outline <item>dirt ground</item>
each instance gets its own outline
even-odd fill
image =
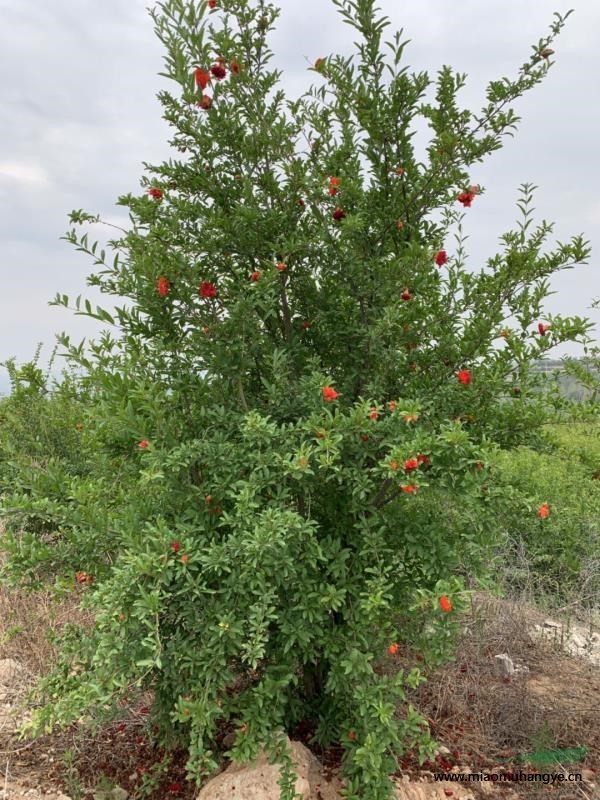
[[[427,719],[441,749],[434,761],[420,765],[410,752],[399,762],[396,778],[406,800],[425,800],[442,797],[505,798],[545,798],[591,800],[600,798],[600,667],[585,657],[564,653],[564,637],[536,635],[535,625],[543,629],[546,617],[530,606],[480,596],[464,619],[463,632],[456,660],[430,673],[428,682],[412,694],[410,701]],[[118,785],[133,799],[194,798],[197,789],[185,780],[185,753],[167,754],[153,747],[147,707],[150,698],[139,698],[134,708],[124,708],[120,719],[102,729],[95,738],[76,727],[32,742],[19,740],[13,727],[27,710],[23,705],[24,690],[52,664],[53,652],[44,633],[60,628],[78,609],[54,604],[49,595],[29,598],[0,589],[0,658],[15,666],[12,680],[3,688],[0,673],[0,800],[26,796],[34,800],[80,800],[95,793],[101,798],[121,800],[109,790]],[[552,787],[533,784],[468,785],[467,795],[453,784],[434,784],[434,773],[529,771],[543,772],[582,773],[583,783],[561,783]],[[582,762],[544,766],[520,762],[520,754],[578,747],[588,748]],[[381,667],[389,672],[418,664],[407,650],[385,660]],[[520,671],[509,678],[495,673],[495,656],[506,652]],[[337,770],[340,748],[315,752],[328,770]],[[311,731],[308,722],[294,737],[309,743]]]

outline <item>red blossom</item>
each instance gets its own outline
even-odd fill
[[[235,74],[239,74],[240,72],[240,67],[239,63],[235,60],[232,60],[230,64],[230,68],[231,72]]]
[[[403,220],[401,219],[397,219],[396,222],[396,229],[399,231],[403,230],[405,226],[405,224]]]
[[[183,784],[179,782],[173,782],[168,785],[168,792],[172,794],[180,794],[183,790]]]
[[[149,441],[145,439],[142,439],[138,444],[139,449],[141,449],[143,450],[148,448],[149,446]]]
[[[429,458],[425,455],[421,453],[419,453],[416,458],[417,458],[418,463],[426,466],[431,464],[429,463],[431,463]]]
[[[545,519],[549,516],[550,512],[549,505],[547,502],[541,505],[538,510],[537,514],[540,519]]]
[[[379,418],[379,414],[378,410],[374,407],[373,406],[370,410],[369,415],[368,415],[371,420],[375,421]]]
[[[276,265],[276,267],[279,272],[283,272],[284,271],[287,269],[287,265],[283,262],[278,262]]]
[[[202,99],[196,104],[203,110],[210,110],[212,106],[213,100],[212,102],[212,97],[206,94],[203,94]]]
[[[410,494],[415,493],[418,491],[419,487],[417,485],[411,484],[407,484],[409,485],[401,485],[401,490],[405,493]]]
[[[162,297],[168,296],[170,289],[170,282],[166,277],[162,276],[157,279],[157,288],[158,294]]]
[[[442,249],[437,252],[435,256],[435,262],[438,267],[444,266],[448,261],[448,257],[446,251]]]
[[[398,643],[392,643],[388,648],[388,653],[391,655],[396,655],[399,651],[400,647]]]
[[[82,571],[75,574],[75,579],[78,584],[91,583],[93,579],[91,575],[89,575],[85,572]]]
[[[214,298],[217,296],[217,289],[213,282],[205,281],[201,283],[198,291],[200,296],[205,299]]]
[[[542,338],[551,327],[549,324],[545,324],[541,322],[539,323],[538,324],[538,330],[539,333]]]
[[[333,176],[335,177],[330,177],[329,182],[329,195],[334,196],[337,194],[339,186],[341,185],[341,178]]]
[[[473,201],[478,192],[477,187],[471,186],[468,190],[461,192],[457,197],[457,201],[463,204],[463,206],[467,208],[471,207]]]
[[[306,320],[305,319],[302,323],[302,328],[306,330],[308,330],[311,326],[311,325],[310,321]]]
[[[392,459],[389,464],[389,468],[393,471],[397,471],[399,467],[399,463],[396,459]]]
[[[345,210],[339,207],[336,207],[332,214],[334,220],[339,221],[345,218],[346,214]]]
[[[340,395],[333,387],[327,386],[322,388],[323,399],[328,402],[336,400]]]
[[[413,296],[411,292],[410,292],[408,288],[405,288],[402,292],[400,296],[403,301],[409,301],[411,300]]]
[[[457,374],[457,378],[459,382],[464,385],[469,385],[472,379],[471,370],[462,369]]]
[[[418,420],[418,416],[413,414],[408,414],[403,416],[403,421],[406,423],[412,423],[417,421]]]
[[[208,8],[213,9],[215,9],[217,6],[217,0],[207,0],[207,2]]]
[[[184,565],[186,565],[188,563],[189,559],[189,555],[185,554],[183,554],[180,559],[180,562]]]
[[[176,553],[179,552],[179,551],[181,547],[181,543],[178,541],[173,541],[172,543],[171,541],[171,546],[172,550]]]
[[[156,187],[151,187],[148,191],[149,196],[159,201],[163,199],[164,193],[160,188]]]
[[[443,612],[448,613],[452,611],[453,607],[451,602],[449,598],[445,595],[444,595],[439,598],[439,606]]]
[[[417,458],[410,458],[406,460],[405,459],[403,467],[405,471],[411,471],[417,469],[419,466],[419,462]]]
[[[251,281],[256,282],[260,280],[261,274],[259,271],[255,271],[251,273],[250,278]]]
[[[209,72],[199,67],[194,70],[194,76],[196,84],[203,91],[211,80]]]
[[[217,80],[221,80],[225,78],[227,73],[225,67],[220,63],[215,63],[211,68],[211,73]]]
[[[314,69],[318,71],[324,65],[325,59],[320,57],[318,58],[317,58],[314,65]]]
[[[390,413],[394,413],[396,410],[397,406],[397,402],[394,400],[388,402],[388,409]]]

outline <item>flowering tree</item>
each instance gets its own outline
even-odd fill
[[[466,77],[444,66],[435,78],[408,71],[400,32],[384,40],[388,23],[371,0],[332,0],[358,37],[356,57],[323,56],[311,68],[315,86],[294,102],[282,92],[267,41],[279,11],[265,0],[166,0],[151,12],[177,92],[159,94],[178,157],[147,169],[144,193],[118,200],[129,211],[131,227],[112,243],[113,259],[73,228],[67,238],[99,266],[88,283],[128,302],[111,312],[79,303],[77,310],[115,326],[87,350],[62,337],[71,361],[85,368],[84,384],[96,398],[83,432],[106,457],[95,480],[86,475],[60,506],[60,532],[43,553],[84,594],[97,620],[92,630],[72,631],[64,643],[64,670],[44,683],[50,700],[36,718],[40,727],[104,715],[135,687],[153,690],[152,720],[163,742],[189,746],[189,774],[199,779],[217,768],[217,734],[228,724],[236,732],[231,757],[250,760],[262,745],[285,763],[281,797],[294,796],[283,736],[308,719],[320,743],[342,742],[348,798],[386,799],[398,755],[412,747],[425,757],[433,748],[425,722],[404,701],[407,689],[423,680],[419,670],[397,673],[384,667],[408,647],[430,663],[448,651],[464,587],[483,566],[495,514],[507,495],[495,489],[486,462],[491,449],[521,443],[544,421],[544,399],[533,391],[530,363],[559,342],[585,336],[587,321],[542,315],[551,274],[585,260],[589,251],[581,236],[546,250],[551,225],[532,225],[532,187],[522,187],[519,224],[502,237],[503,249],[478,270],[467,269],[460,224],[464,214],[476,214],[486,195],[476,182],[476,166],[500,146],[519,122],[511,103],[544,79],[551,65],[551,45],[565,22],[559,14],[514,78],[491,81],[481,112],[461,108],[457,99]],[[419,119],[429,125],[430,141],[420,154],[412,137]],[[41,548],[24,545],[15,532],[13,545],[35,565]],[[73,225],[100,221],[80,211],[71,215]]]

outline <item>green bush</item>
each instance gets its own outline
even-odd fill
[[[456,98],[466,78],[445,66],[435,80],[408,72],[400,33],[384,44],[386,24],[370,0],[334,2],[359,39],[355,59],[329,55],[312,68],[317,85],[298,101],[288,101],[279,86],[266,39],[279,13],[268,1],[220,0],[208,17],[206,3],[167,0],[151,13],[166,49],[166,75],[178,84],[178,95],[159,94],[180,157],[149,168],[143,195],[120,197],[132,223],[106,254],[75,226],[65,238],[95,260],[89,284],[126,301],[112,312],[77,301],[76,310],[115,327],[88,350],[61,339],[71,363],[84,372],[79,388],[91,398],[85,434],[93,468],[59,488],[67,464],[50,484],[33,482],[25,496],[8,498],[17,571],[28,572],[51,559],[62,586],[73,586],[73,570],[85,573],[83,593],[96,621],[93,630],[72,630],[63,643],[63,664],[42,686],[46,702],[33,721],[38,730],[81,718],[98,725],[134,688],[153,691],[152,722],[162,743],[188,746],[190,777],[201,779],[218,767],[217,732],[228,724],[236,731],[233,759],[250,760],[262,746],[284,760],[283,734],[308,718],[320,743],[342,742],[349,798],[387,799],[398,754],[414,747],[423,756],[433,751],[426,723],[405,702],[406,689],[423,680],[419,672],[390,674],[380,666],[394,644],[409,643],[434,661],[450,650],[466,577],[471,584],[490,546],[491,514],[511,488],[490,485],[487,462],[497,447],[529,442],[551,412],[530,366],[555,345],[586,336],[586,320],[543,316],[550,275],[588,257],[582,236],[548,250],[549,224],[532,227],[532,187],[522,187],[518,227],[502,236],[502,250],[477,272],[467,270],[460,221],[486,200],[470,173],[517,125],[512,102],[544,79],[550,65],[547,49],[565,21],[559,16],[515,78],[490,82],[482,111],[461,109]],[[22,538],[13,517],[49,500],[53,496],[51,537]],[[424,120],[432,134],[425,157],[414,150],[413,129]],[[75,210],[73,226],[99,220]],[[282,797],[291,798],[289,769],[282,782]],[[445,253],[454,233],[459,237],[456,252]]]

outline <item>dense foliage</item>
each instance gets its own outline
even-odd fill
[[[144,194],[120,197],[131,223],[112,244],[113,258],[73,227],[66,239],[92,256],[97,268],[88,283],[125,302],[113,311],[77,301],[77,310],[114,326],[87,349],[61,339],[71,362],[82,372],[76,390],[86,399],[87,415],[74,400],[63,420],[69,457],[24,465],[3,504],[10,521],[8,573],[34,578],[54,572],[58,588],[76,585],[96,615],[93,630],[73,629],[63,643],[64,664],[44,685],[47,703],[35,718],[39,728],[82,718],[97,724],[136,688],[153,691],[152,721],[162,741],[188,746],[190,775],[201,778],[216,768],[215,740],[224,723],[235,726],[234,759],[249,759],[263,746],[284,761],[283,734],[308,718],[320,743],[342,741],[349,798],[384,799],[398,754],[412,747],[424,755],[433,747],[424,721],[402,703],[406,689],[423,679],[418,671],[388,675],[380,663],[406,643],[434,662],[448,652],[465,584],[483,572],[496,517],[512,492],[500,481],[491,484],[488,463],[497,450],[533,442],[550,409],[531,364],[558,343],[584,338],[588,322],[542,314],[551,274],[587,259],[588,246],[581,236],[548,249],[551,225],[532,223],[532,186],[521,189],[520,220],[482,270],[468,270],[460,220],[486,200],[473,171],[516,127],[512,102],[546,77],[553,43],[565,20],[559,16],[514,78],[491,81],[482,111],[462,109],[457,98],[466,78],[444,66],[435,79],[408,71],[401,34],[384,41],[387,23],[370,0],[333,0],[358,37],[356,57],[327,56],[312,67],[316,86],[296,102],[287,100],[269,63],[268,37],[279,11],[265,0],[164,1],[151,14],[166,51],[166,75],[178,84],[178,94],[159,94],[179,157],[148,168]],[[429,125],[431,140],[422,154],[412,141],[419,120]],[[71,215],[73,226],[100,220],[79,210]],[[282,780],[282,797],[292,797],[289,769]]]

